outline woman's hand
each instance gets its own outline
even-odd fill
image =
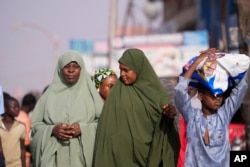
[[[60,123],[58,124],[54,127],[52,131],[52,135],[53,135],[59,139],[64,140],[68,140],[72,138],[73,137],[71,129],[69,124],[64,123]]]
[[[59,139],[64,140],[68,140],[74,137],[77,137],[82,134],[81,133],[80,127],[78,123],[74,123],[70,125],[71,124],[62,123],[58,124],[54,127],[52,131],[52,135],[53,135]]]
[[[70,125],[70,127],[73,133],[72,132],[72,137],[79,137],[77,136],[81,135],[81,131],[79,123],[74,123]]]
[[[164,115],[169,118],[172,119],[177,115],[177,112],[175,106],[174,106],[171,104],[167,104],[163,106],[163,115]]]

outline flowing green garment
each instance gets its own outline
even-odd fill
[[[98,124],[94,160],[94,167],[158,167],[161,162],[164,167],[175,167],[179,150],[179,137],[175,122],[175,121],[164,118],[162,114],[162,107],[164,104],[168,104],[169,100],[166,91],[161,84],[154,70],[142,51],[137,49],[127,49],[119,60],[119,62],[127,66],[135,72],[137,76],[136,82],[132,85],[125,85],[119,79],[113,87],[104,105],[102,113]]]
[[[31,148],[33,163],[35,167],[92,167],[93,154],[97,123],[101,112],[103,103],[90,77],[85,68],[82,57],[78,52],[72,51],[67,51],[60,57],[55,71],[54,78],[49,87],[39,100],[32,115],[32,135]],[[79,123],[81,131],[81,135],[68,141],[62,141],[53,136],[51,136],[53,127],[59,123],[67,123],[71,124],[76,122]],[[73,61],[77,62],[81,69],[80,77],[75,85],[70,85],[65,82],[61,70],[63,67]]]

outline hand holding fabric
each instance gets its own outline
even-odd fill
[[[177,115],[177,112],[175,106],[174,106],[171,104],[167,104],[163,106],[163,115],[164,115],[169,118],[172,119]]]

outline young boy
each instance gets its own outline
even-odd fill
[[[18,101],[13,97],[9,96],[4,96],[4,102],[5,112],[0,118],[0,135],[2,146],[2,150],[5,158],[6,166],[7,167],[25,167],[25,147],[24,143],[25,133],[25,126],[21,123],[15,120],[15,118],[19,113],[20,108],[19,105]]]
[[[200,56],[196,59],[187,71],[183,75],[179,77],[179,81],[175,88],[176,94],[175,102],[176,106],[181,113],[185,120],[187,124],[187,141],[186,154],[184,165],[186,167],[229,167],[230,159],[230,146],[228,132],[228,126],[233,116],[239,107],[244,97],[248,87],[245,78],[242,79],[238,85],[234,87],[229,97],[223,102],[223,95],[215,95],[207,88],[203,86],[198,87],[198,97],[202,105],[202,109],[193,108],[191,104],[190,97],[188,94],[187,89],[193,73],[196,69],[200,62],[201,62],[209,55],[218,52],[217,50],[212,48],[202,52]]]

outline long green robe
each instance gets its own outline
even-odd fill
[[[39,100],[32,115],[32,133],[31,150],[34,167],[92,167],[93,153],[97,124],[103,103],[92,81],[85,68],[82,57],[78,52],[72,51],[66,51],[59,59],[55,72],[53,80],[49,87]],[[52,130],[57,123],[67,123],[71,124],[76,122],[79,123],[81,131],[81,135],[68,141],[62,141],[51,135],[52,134]],[[80,77],[74,85],[67,84],[63,78],[63,75],[61,71],[63,67],[73,61],[77,62],[81,69]]]
[[[168,104],[169,100],[166,91],[161,84],[154,70],[146,57],[142,51],[138,49],[127,49],[119,60],[119,62],[127,66],[135,72],[137,76],[136,82],[132,85],[124,85],[120,78],[114,86],[105,102],[98,126],[97,131],[94,160],[94,167],[157,167],[161,164],[165,167],[175,167],[176,165],[179,149],[179,137],[175,122],[174,120],[169,120],[162,115],[162,107],[164,104]]]

